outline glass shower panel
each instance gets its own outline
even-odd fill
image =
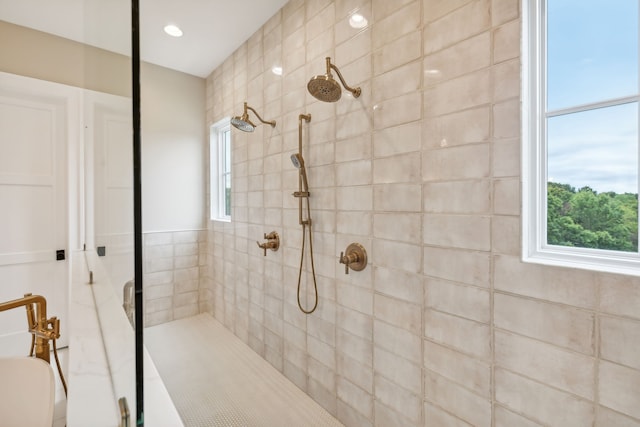
[[[125,309],[134,275],[133,152],[131,28],[131,0],[115,0],[109,1],[85,0],[83,4],[84,68],[84,131],[85,207],[86,259],[94,277],[92,288],[112,383],[116,400],[125,397],[131,414],[136,414],[136,391],[135,332]]]

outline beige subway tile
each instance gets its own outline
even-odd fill
[[[520,139],[512,139],[510,140],[505,140],[495,141],[492,145],[492,168],[494,177],[517,176],[520,174]]]
[[[523,417],[500,406],[496,405],[494,409],[495,427],[511,427],[515,426],[522,427],[539,427],[543,425],[530,420]]]
[[[506,178],[504,179],[499,179],[494,181],[494,211],[497,214],[512,215],[519,215],[521,206],[520,197],[520,180],[517,178]]]
[[[410,273],[399,270],[378,266],[374,266],[374,287],[375,291],[401,300],[418,304],[423,300],[423,289],[421,275],[417,273]]]
[[[368,27],[351,38],[336,46],[335,47],[335,58],[332,58],[332,63],[338,67],[342,71],[344,66],[349,64],[360,58],[368,55],[372,53],[371,42],[371,32]],[[349,86],[353,84],[349,74],[342,74]]]
[[[370,260],[374,265],[392,268],[412,273],[416,273],[420,272],[421,266],[421,248],[417,245],[378,239],[374,239],[370,256]]]
[[[398,126],[383,129],[373,133],[373,152],[375,157],[383,157],[401,153],[414,152],[420,150],[421,144],[421,127],[420,122],[412,122]]]
[[[335,164],[336,186],[342,187],[343,186],[349,186],[371,184],[372,180],[372,164],[371,160],[360,160],[354,161],[340,163]]]
[[[172,257],[173,255],[173,251],[174,245],[170,244],[163,244],[151,245],[147,243],[145,244],[144,255],[146,260],[161,258]]]
[[[593,358],[565,350],[555,346],[501,331],[495,331],[495,360],[497,365],[566,391],[570,392],[589,399],[593,399],[594,395],[595,360]]]
[[[189,305],[194,306],[192,305],[197,305],[198,301],[198,293],[199,292],[195,291],[190,292],[182,293],[174,295],[174,307],[183,307]]]
[[[378,130],[403,124],[421,119],[421,112],[422,96],[419,91],[402,95],[379,102],[373,109],[373,117],[374,129]]]
[[[199,286],[199,281],[197,280],[187,280],[185,281],[175,282],[174,286],[176,294],[181,293],[189,292],[193,291],[197,291]]]
[[[167,284],[163,284],[151,286],[145,283],[145,301],[149,301],[155,299],[163,298],[168,297],[172,297],[174,292],[173,288],[173,284],[169,283]]]
[[[502,62],[503,61],[514,58],[518,58],[520,54],[520,33],[521,29],[520,22],[515,20],[495,29],[493,36],[493,59],[494,63]]]
[[[415,422],[405,416],[406,415],[401,413],[378,401],[374,401],[374,411],[376,423],[378,425],[387,425],[397,427],[415,427]]]
[[[422,186],[413,184],[383,184],[374,186],[373,203],[373,209],[379,212],[383,211],[392,212],[419,212],[421,208]]]
[[[597,297],[597,280],[593,273],[588,271],[551,267],[528,263],[524,263],[517,257],[499,255],[494,258],[494,285],[495,289],[555,302],[586,308],[595,308]]]
[[[406,330],[415,335],[420,335],[422,326],[421,323],[421,305],[409,303],[382,295],[376,294],[374,297],[374,315],[376,319],[381,320],[395,326]]]
[[[490,217],[480,216],[454,215],[424,214],[423,242],[428,245],[489,251],[491,247],[490,236],[491,224]]]
[[[511,216],[496,216],[491,217],[492,226],[491,231],[492,236],[491,240],[492,252],[507,255],[519,256],[521,249],[521,237],[520,233],[521,229],[521,221],[519,217]]]
[[[373,293],[368,289],[355,286],[349,286],[339,282],[337,285],[337,300],[340,305],[357,311],[363,314],[369,315],[373,314]]]
[[[358,387],[346,379],[338,376],[337,383],[337,398],[344,402],[368,419],[373,417],[373,398],[372,394]]]
[[[427,308],[424,315],[425,329],[425,337],[429,339],[482,359],[487,360],[491,357],[491,345],[490,340],[491,332],[489,326],[447,314],[438,312]]]
[[[492,4],[491,8],[492,12],[492,22],[494,26],[499,25],[510,20],[517,19],[519,15],[520,3],[518,0],[492,0]]]
[[[365,112],[357,110],[346,114],[336,117],[336,139],[340,140],[359,136],[368,133],[372,130],[371,121],[370,117],[366,111]]]
[[[282,9],[282,26],[284,34],[289,34],[293,31],[302,27],[304,23],[305,19],[305,13],[304,2],[300,0],[293,0],[295,1],[290,1],[285,4]]]
[[[414,182],[419,182],[421,178],[421,160],[420,153],[415,153],[402,154],[391,157],[387,157],[374,160],[373,165],[373,182],[377,184],[400,183],[405,182],[409,183]]]
[[[372,0],[374,16],[376,21],[377,22],[386,18],[405,5],[411,2],[413,0],[398,0],[391,2],[383,0]]]
[[[421,43],[422,33],[418,30],[407,34],[398,39],[386,44],[373,52],[373,67],[374,75],[378,75],[420,58]]]
[[[307,42],[305,51],[306,55],[306,64],[313,62],[315,63],[319,62],[327,57],[331,57],[333,52],[334,44],[333,33],[330,31],[326,31]]]
[[[564,306],[537,301],[524,298],[496,293],[494,297],[494,325],[499,328],[511,331],[583,353],[589,355],[595,355],[594,331],[595,317],[593,313]]]
[[[470,2],[456,10],[453,11],[432,22],[424,28],[424,50],[425,54],[431,53],[477,34],[486,30],[491,27],[490,0],[479,0]]]
[[[479,395],[489,398],[491,394],[491,369],[489,364],[456,351],[430,341],[424,340],[424,368],[434,372],[469,389]]]
[[[191,243],[176,243],[174,246],[174,254],[176,257],[181,256],[190,256],[194,255],[198,253],[198,244],[195,242]]]
[[[457,418],[438,407],[432,405],[428,402],[425,402],[424,406],[425,426],[452,427],[469,427],[470,424]]]
[[[423,97],[424,117],[432,117],[453,113],[459,111],[483,106],[488,104],[492,101],[491,69],[483,69],[443,82],[441,84],[425,89]],[[504,114],[505,107],[501,104],[494,106],[494,116],[498,116],[504,121],[512,116]]]
[[[519,96],[521,88],[520,75],[520,71],[521,67],[519,61],[517,60],[510,60],[493,66],[492,69],[494,82],[493,91],[493,97],[494,101],[500,101]]]
[[[635,277],[616,275],[602,273],[597,276],[600,283],[599,291],[600,293],[600,310],[608,313],[640,318],[640,312],[637,307],[640,307],[640,279]]]
[[[423,66],[425,82],[425,88],[439,83],[489,66],[491,55],[491,41],[490,32],[486,31],[478,35],[462,41],[440,51],[425,55],[423,62]],[[465,58],[465,61],[459,61],[455,58]]]
[[[399,213],[386,213],[382,214],[374,214],[373,223],[373,236],[382,239],[394,240],[409,243],[419,244],[421,241],[420,237],[421,229],[421,218],[419,214]]]
[[[602,406],[599,406],[598,409],[597,419],[595,425],[597,427],[640,427],[640,420],[636,419],[635,420],[625,416],[619,413]]]
[[[594,415],[594,408],[592,403],[537,382],[531,380],[502,369],[497,368],[495,373],[496,401],[545,425],[576,427],[593,425]]]
[[[402,357],[417,364],[422,363],[422,341],[420,336],[404,328],[391,325],[376,319],[374,325],[373,337],[376,348],[382,348],[396,354],[400,353]]]
[[[447,14],[448,14],[464,5],[464,4],[469,3],[469,0],[423,0],[424,18],[425,24],[436,20]]]
[[[488,177],[490,173],[490,145],[487,143],[463,146],[451,147],[433,150],[424,151],[422,158],[422,172],[423,180],[428,181],[439,181],[469,179],[475,179]]]
[[[157,258],[149,259],[145,260],[144,265],[144,270],[145,274],[164,272],[172,271],[173,267],[173,256],[168,258]]]
[[[488,290],[478,288],[474,287],[461,285],[443,280],[428,277],[424,279],[425,281],[425,306],[443,312],[484,323],[489,323],[491,315],[490,300],[490,294]]]
[[[627,319],[602,316],[600,320],[600,354],[602,358],[610,361],[615,362],[640,370],[640,321]]]
[[[365,211],[372,210],[373,206],[373,191],[371,186],[352,186],[348,187],[344,187],[336,188],[336,206],[339,211]]]
[[[488,253],[470,251],[446,248],[424,247],[424,274],[432,277],[436,277],[461,283],[485,287],[489,287],[490,275],[490,257]]]
[[[425,389],[424,396],[427,401],[432,402],[450,412],[454,413],[459,417],[475,427],[491,427],[491,402],[486,398],[481,397],[439,375],[426,370],[425,377]]]
[[[366,417],[357,411],[349,405],[338,399],[337,404],[337,418],[339,418],[344,425],[351,427],[373,427],[373,421],[369,418]]]
[[[173,280],[173,271],[160,271],[162,272],[145,273],[143,278],[145,286],[151,286],[167,284],[171,284]]]
[[[144,306],[144,310],[145,314],[150,314],[160,312],[164,312],[172,309],[173,305],[173,300],[172,296],[166,296],[168,297],[163,297],[151,299],[145,298]]]
[[[419,422],[421,417],[421,412],[422,400],[419,394],[413,393],[403,388],[399,387],[394,383],[379,375],[375,375],[374,379],[375,383],[375,399],[402,414],[414,422]]]
[[[337,367],[338,381],[340,381],[342,377],[361,389],[368,394],[373,394],[373,368],[369,366],[365,366],[349,356],[339,352],[336,355],[337,361]]]
[[[421,18],[420,14],[421,2],[416,0],[402,6],[396,6],[395,11],[391,14],[383,18],[377,19],[373,29],[373,49],[378,49],[398,38],[406,34],[419,29]]]
[[[325,364],[318,361],[313,357],[309,357],[308,362],[308,370],[309,378],[316,381],[333,394],[335,395],[336,384],[335,383],[335,370],[328,367]]]
[[[441,182],[429,182],[424,184],[424,211],[435,213],[458,213],[479,214],[491,212],[491,184],[489,180],[465,180],[463,181]]]
[[[337,332],[336,350],[337,352],[348,356],[356,362],[364,366],[371,367],[373,366],[373,344],[371,339],[364,339],[351,334],[338,327]]]
[[[374,365],[375,373],[383,376],[390,381],[418,395],[421,395],[422,383],[422,373],[420,364],[413,363],[393,353],[376,346],[374,352]]]
[[[166,233],[161,232],[159,233],[144,233],[144,243],[145,247],[153,246],[158,245],[165,245],[173,243],[173,233],[168,232]]]
[[[371,133],[367,133],[343,140],[336,141],[335,146],[335,155],[337,161],[348,161],[355,160],[370,159],[372,150],[371,137]]]
[[[371,2],[368,0],[359,0],[355,1],[349,0],[335,1],[336,12],[335,33],[336,46],[347,40],[355,36],[360,32],[369,30],[369,28],[373,23],[373,17],[371,7]],[[350,18],[355,13],[362,15],[368,22],[367,27],[361,28],[354,28],[350,23]]]
[[[493,120],[494,124],[493,133],[494,138],[498,139],[503,138],[519,138],[521,130],[520,121],[520,99],[511,99],[498,103],[493,106]]]
[[[338,233],[365,236],[370,236],[372,232],[372,214],[368,212],[351,212],[347,211],[341,212],[336,212],[336,228]]]
[[[601,361],[599,365],[599,398],[601,404],[629,416],[636,418],[640,418],[640,371],[604,361]]]
[[[396,97],[402,94],[412,93],[421,90],[421,75],[422,73],[421,62],[415,61],[376,76],[372,80],[372,100],[374,103],[379,102]]]

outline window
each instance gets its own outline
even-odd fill
[[[638,55],[638,0],[523,0],[523,116],[522,176],[523,180],[523,260],[533,262],[629,274],[640,275],[640,258],[638,250],[638,133],[640,109]]]
[[[211,178],[210,183],[211,195],[210,200],[211,212],[211,219],[216,220],[231,221],[231,142],[230,119],[226,118],[211,126],[210,141],[210,168]]]

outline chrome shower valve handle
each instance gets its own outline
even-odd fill
[[[361,244],[357,243],[351,243],[346,250],[346,255],[344,251],[340,253],[339,263],[344,264],[345,266],[345,274],[349,274],[349,269],[356,271],[361,271],[366,267],[367,263],[367,254],[365,248]]]

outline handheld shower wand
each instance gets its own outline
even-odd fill
[[[300,153],[296,153],[291,155],[291,160],[293,164],[300,172],[302,179],[302,187],[299,191],[294,193],[295,197],[309,197],[308,181],[305,167],[303,158]]]
[[[299,222],[302,226],[302,244],[299,271],[297,289],[297,301],[299,309],[306,314],[313,313],[317,307],[318,303],[318,295],[313,254],[312,231],[312,224],[309,197],[309,191],[308,182],[305,165],[302,155],[302,121],[310,122],[311,118],[311,114],[299,114],[299,136],[298,153],[292,154],[291,159],[293,164],[298,170],[298,191],[293,193],[293,196],[298,198],[299,202]],[[307,230],[308,228],[311,267],[315,297],[315,301],[312,308],[307,310],[302,306],[300,297],[301,281],[304,259],[305,245]],[[303,219],[303,206],[302,199],[306,199],[306,208],[307,214],[306,219]]]

